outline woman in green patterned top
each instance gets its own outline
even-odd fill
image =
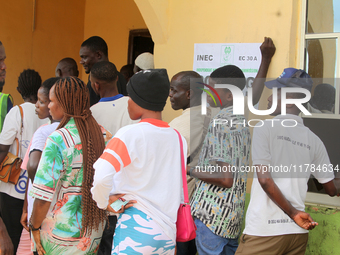
[[[68,77],[58,81],[50,91],[50,101],[49,108],[53,119],[60,120],[60,124],[55,132],[49,136],[42,154],[34,182],[31,194],[35,199],[32,216],[30,222],[30,229],[35,241],[37,254],[92,254],[96,254],[99,246],[106,217],[105,211],[98,208],[92,198],[90,191],[94,173],[93,164],[104,150],[105,144],[103,136],[104,131],[93,118],[89,109],[89,95],[87,87],[79,78]]]

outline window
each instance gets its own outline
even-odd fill
[[[340,85],[338,79],[340,76],[340,60],[339,56],[340,42],[340,1],[336,0],[303,0],[304,7],[303,34],[304,39],[302,45],[304,54],[301,66],[313,79],[312,99],[310,103],[309,109],[312,114],[312,118],[331,118],[340,119],[340,113],[339,103]],[[303,116],[307,118],[309,116]]]
[[[302,41],[301,46],[300,67],[306,71],[313,79],[312,99],[309,105],[309,109],[313,116],[303,116],[305,125],[309,127],[324,142],[333,167],[340,166],[340,137],[339,133],[340,127],[340,110],[339,106],[340,92],[340,85],[339,81],[340,75],[340,59],[339,55],[340,43],[340,1],[336,0],[303,0],[302,24],[303,24],[301,35]],[[326,195],[321,185],[316,182],[315,179],[310,179],[308,186],[309,191],[307,195],[306,202],[330,205],[339,206],[339,198],[332,198]],[[334,171],[335,174],[339,171]]]

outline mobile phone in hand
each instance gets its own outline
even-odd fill
[[[119,212],[117,211],[121,210],[122,206],[124,206],[130,201],[124,200],[121,198],[120,198],[118,199],[110,205],[114,211]]]

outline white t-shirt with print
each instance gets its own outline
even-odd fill
[[[332,171],[326,171],[322,170],[322,166],[329,166],[330,162],[324,144],[309,128],[305,127],[301,118],[295,115],[288,114],[284,116],[280,115],[271,120],[265,120],[263,127],[261,122],[253,129],[252,152],[253,165],[268,165],[276,167],[278,172],[272,173],[273,180],[287,200],[298,210],[304,211],[305,206],[304,203],[307,191],[307,183],[311,174],[321,183],[326,183],[334,179],[334,175]],[[256,236],[273,236],[289,234],[308,233],[308,231],[301,228],[271,200],[262,188],[257,178],[255,173],[252,186],[250,203],[246,215],[246,225],[243,233]],[[321,171],[314,171],[310,166],[321,167]],[[305,164],[309,164],[309,168],[300,168]],[[278,170],[281,165],[283,170]],[[296,125],[295,127],[286,127]]]
[[[48,118],[41,120],[35,113],[35,105],[32,103],[26,102],[21,105],[23,112],[23,122],[22,135],[20,134],[21,126],[21,118],[20,111],[18,106],[13,107],[7,114],[4,122],[3,129],[0,135],[0,144],[7,145],[11,145],[8,151],[16,155],[17,146],[16,145],[15,138],[18,138],[19,142],[21,146],[19,150],[19,156],[23,158],[30,143],[30,141],[35,131],[42,125],[48,122]],[[28,179],[26,170],[22,170],[17,184],[5,183],[0,181],[0,191],[18,199],[24,199],[25,192],[26,188],[27,179]]]

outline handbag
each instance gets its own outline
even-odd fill
[[[187,242],[194,239],[196,236],[196,230],[197,228],[191,215],[191,208],[189,203],[187,183],[186,178],[185,163],[183,151],[183,145],[182,138],[178,131],[174,130],[178,133],[180,144],[181,159],[182,177],[183,184],[184,202],[185,203],[181,204],[178,210],[176,226],[177,230],[176,241],[179,242]]]
[[[22,160],[19,156],[19,148],[20,150],[19,142],[17,138],[15,138],[17,148],[16,153],[16,155],[14,155],[10,152],[8,152],[6,156],[2,162],[0,164],[0,181],[8,183],[17,184],[19,177],[20,177]],[[21,129],[20,133],[22,136],[23,118],[23,111],[21,106],[19,106],[20,113],[21,117]]]

